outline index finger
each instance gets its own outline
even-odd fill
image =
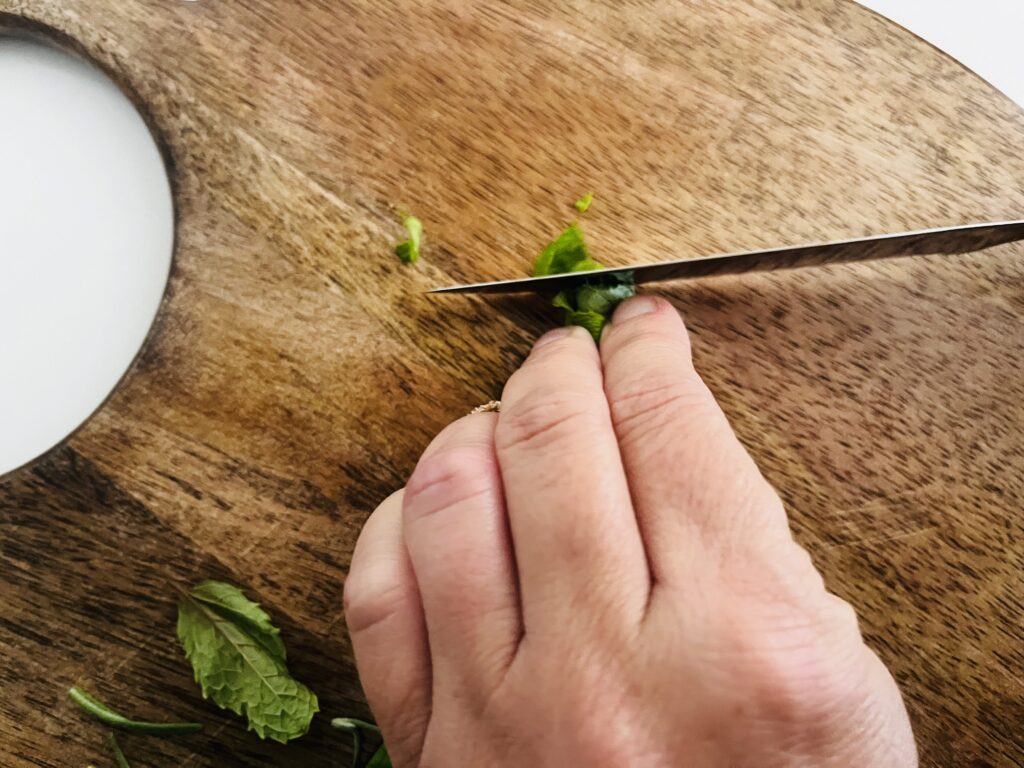
[[[603,611],[620,611],[639,622],[648,597],[649,573],[603,391],[599,355],[587,330],[576,327],[559,329],[541,338],[521,368],[510,378],[505,387],[495,437],[521,589],[522,609],[527,636],[540,625],[563,633],[573,605],[585,604]],[[578,612],[586,620],[589,612]]]

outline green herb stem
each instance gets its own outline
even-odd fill
[[[110,745],[118,768],[132,768],[124,753],[119,746],[115,733],[111,732],[109,736]]]
[[[358,768],[362,749],[362,730],[367,730],[379,734],[379,727],[372,723],[355,718],[345,717],[332,718],[330,723],[333,728],[339,729],[350,733],[353,741],[352,746],[352,768]]]
[[[107,724],[117,728],[157,735],[172,735],[202,731],[202,723],[162,723],[131,720],[114,711],[81,689],[76,686],[68,690],[68,695],[82,710]]]
[[[355,718],[345,717],[332,718],[330,723],[332,727],[350,732],[361,729],[370,731],[379,734],[379,727],[373,723]]]

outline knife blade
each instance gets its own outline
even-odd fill
[[[972,224],[827,242],[723,254],[574,273],[477,283],[436,288],[428,293],[477,293],[494,294],[556,291],[588,281],[631,273],[637,284],[752,272],[800,268],[920,255],[953,255],[979,251],[1002,244],[1024,240],[1024,220]]]

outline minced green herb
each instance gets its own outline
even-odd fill
[[[597,342],[600,338],[601,332],[617,305],[636,293],[631,273],[627,274],[593,276],[591,280],[582,280],[580,285],[559,292],[552,301],[553,305],[565,310],[565,324],[582,326],[588,330]],[[533,275],[537,277],[576,272],[583,272],[601,269],[601,265],[590,257],[579,224],[573,223],[541,251],[534,264]]]
[[[420,220],[413,216],[409,215],[404,217],[403,224],[407,231],[409,236],[406,240],[396,245],[395,250],[396,254],[402,262],[407,264],[414,263],[419,259],[422,234],[422,224]]]
[[[594,197],[592,192],[589,192],[574,202],[574,206],[581,214],[586,212],[589,208],[592,202]]]

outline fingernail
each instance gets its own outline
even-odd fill
[[[568,337],[572,332],[574,327],[559,327],[544,334],[536,341],[533,347],[533,351],[538,350],[547,345],[553,342]]]
[[[647,296],[638,296],[629,299],[621,304],[616,310],[612,319],[612,323],[620,323],[639,316],[655,312],[658,309],[659,303],[655,298]]]

